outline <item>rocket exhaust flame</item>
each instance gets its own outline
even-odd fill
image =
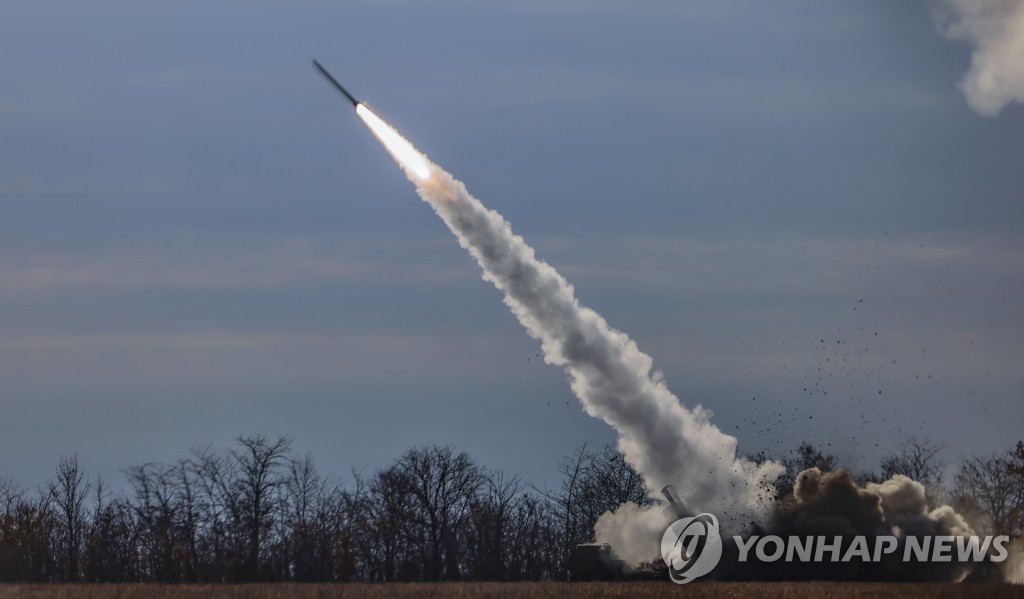
[[[357,103],[356,108],[357,114],[405,172],[416,178],[412,182],[422,181],[429,178],[431,173],[430,163],[424,155],[415,149],[413,145],[403,137],[391,126],[381,119],[363,103]]]
[[[770,512],[773,481],[783,469],[773,461],[758,465],[736,455],[737,440],[710,423],[711,412],[699,406],[688,410],[667,388],[649,356],[641,352],[627,335],[610,327],[600,315],[578,303],[572,286],[550,265],[536,258],[534,250],[515,234],[503,217],[469,194],[464,185],[428,159],[394,129],[361,103],[355,110],[404,171],[422,199],[430,205],[483,270],[483,277],[504,293],[504,300],[531,337],[540,340],[546,363],[563,367],[569,377],[572,389],[589,415],[602,419],[618,431],[618,446],[630,464],[644,475],[650,496],[657,497],[665,485],[675,485],[681,501],[694,510],[716,510],[725,526],[739,531],[752,521],[765,522]],[[645,517],[656,529],[664,526],[660,508]]]
[[[410,142],[400,135],[396,130],[381,119],[363,103],[355,98],[326,68],[314,59],[313,65],[325,79],[335,87],[354,107],[358,115],[406,173],[411,175],[420,180],[424,180],[430,177],[431,170],[429,162],[424,155],[417,151]]]

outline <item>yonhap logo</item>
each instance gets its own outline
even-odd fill
[[[783,537],[775,535],[732,536],[738,554],[734,557],[739,564],[754,561],[764,564],[776,562],[830,563],[845,562],[879,563],[901,561],[905,563],[958,563],[963,564],[987,562],[998,564],[1008,560],[1010,537],[1006,535],[993,536],[947,535],[908,536],[820,535]],[[719,564],[723,553],[723,543],[717,518],[708,512],[678,519],[665,530],[661,540],[661,555],[668,569],[669,577],[674,583],[685,584],[709,573]]]
[[[661,553],[669,572],[670,579],[677,584],[683,584],[705,575],[712,571],[721,559],[723,547],[717,518],[708,512],[692,517],[682,518],[672,523],[664,533],[661,543]]]

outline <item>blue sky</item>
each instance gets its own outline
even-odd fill
[[[872,2],[689,3],[388,1],[369,2],[6,2],[0,12],[0,474],[34,485],[49,476],[60,455],[77,451],[85,468],[119,483],[119,469],[141,461],[178,459],[197,443],[224,445],[241,432],[290,433],[325,471],[345,476],[351,465],[375,468],[417,443],[452,443],[494,466],[540,483],[555,481],[557,460],[582,442],[608,443],[611,430],[582,413],[561,372],[539,362],[536,349],[467,257],[336,93],[310,67],[314,57],[511,224],[577,287],[577,296],[639,342],[684,402],[704,404],[747,451],[788,449],[805,439],[828,446],[851,466],[871,466],[907,432],[946,442],[949,457],[1004,449],[1021,437],[1024,344],[1024,208],[1021,204],[1024,108],[1013,103],[991,118],[972,111],[958,85],[971,63],[972,45],[940,36],[930,3]]]

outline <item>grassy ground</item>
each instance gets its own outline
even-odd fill
[[[33,597],[106,599],[123,598],[185,599],[210,596],[240,598],[284,598],[337,599],[398,597],[423,599],[502,598],[528,599],[561,598],[647,598],[676,597],[700,599],[769,597],[782,599],[881,598],[962,598],[989,597],[1024,598],[1024,586],[1000,584],[909,584],[804,582],[792,583],[731,583],[709,582],[678,586],[670,583],[632,582],[628,583],[459,583],[437,584],[351,584],[179,585],[0,585],[0,597],[25,598]]]

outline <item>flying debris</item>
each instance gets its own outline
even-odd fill
[[[327,80],[331,83],[351,102],[354,107],[358,107],[361,103],[338,82],[318,61],[314,59],[313,64]]]

